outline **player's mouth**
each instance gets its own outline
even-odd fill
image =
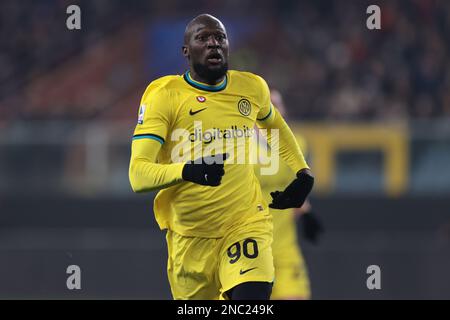
[[[221,55],[218,53],[214,53],[207,55],[206,59],[208,63],[214,65],[221,64],[223,60],[222,55]]]

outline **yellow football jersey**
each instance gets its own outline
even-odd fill
[[[250,142],[254,133],[253,129],[256,121],[265,121],[271,118],[275,112],[270,100],[270,93],[266,82],[260,77],[251,73],[229,70],[223,82],[213,86],[193,81],[188,72],[181,76],[166,76],[152,82],[146,90],[141,101],[138,122],[134,134],[134,139],[149,138],[160,142],[162,146],[158,156],[158,163],[166,164],[196,159],[211,150],[216,154],[227,152],[231,156],[225,163],[225,174],[219,187],[204,186],[188,182],[182,182],[162,190],[157,194],[154,204],[155,217],[161,229],[167,228],[185,236],[194,236],[211,238],[222,237],[228,229],[234,226],[267,219],[271,219],[262,196],[260,186],[249,159]],[[242,152],[238,152],[241,144],[246,159],[242,162]],[[230,142],[234,142],[234,148],[228,148]],[[179,142],[184,138],[186,139],[184,145]]]

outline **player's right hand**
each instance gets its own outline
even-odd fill
[[[221,182],[223,176],[225,172],[224,169],[224,162],[229,156],[228,152],[224,154],[220,154],[197,159],[186,163],[183,168],[182,175],[183,180],[206,186],[219,186]]]

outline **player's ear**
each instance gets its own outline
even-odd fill
[[[188,47],[184,45],[183,47],[182,45],[182,52],[183,56],[187,58],[189,54],[189,52]]]

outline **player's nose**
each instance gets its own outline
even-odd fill
[[[216,38],[215,36],[211,36],[208,38],[207,45],[207,46],[209,49],[220,48],[220,43]]]

